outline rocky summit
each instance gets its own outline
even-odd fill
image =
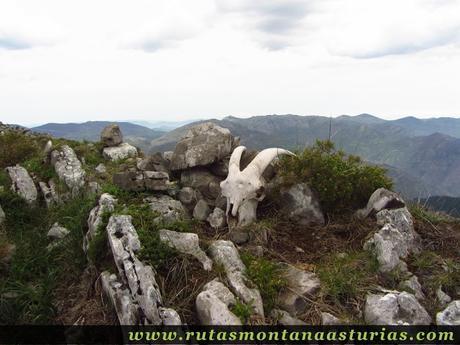
[[[203,122],[189,127],[177,141],[173,151],[147,153],[126,142],[120,127],[114,124],[101,129],[100,142],[89,143],[57,138],[0,124],[0,270],[3,280],[0,286],[0,322],[5,324],[180,325],[329,325],[352,324],[387,325],[458,325],[460,312],[460,266],[459,262],[460,222],[456,219],[412,203],[393,190],[392,182],[383,168],[371,165],[336,149],[331,141],[320,142],[301,151],[291,152],[285,147],[244,147],[229,129],[212,122]]]

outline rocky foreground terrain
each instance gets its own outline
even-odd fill
[[[125,142],[120,129],[115,125],[104,128],[99,143],[84,143],[54,138],[5,125],[0,125],[0,228],[0,257],[2,278],[0,284],[0,323],[113,324],[151,324],[158,325],[205,324],[209,325],[280,324],[286,325],[323,324],[420,325],[425,324],[460,325],[460,224],[457,220],[408,204],[397,194],[385,188],[378,188],[367,196],[368,201],[359,207],[351,206],[339,214],[325,208],[314,186],[301,181],[284,184],[280,161],[292,153],[279,149],[256,151],[242,148],[229,130],[212,123],[200,123],[187,131],[173,150],[145,156],[135,147]],[[328,181],[332,194],[338,181]]]

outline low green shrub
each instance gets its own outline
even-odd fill
[[[40,156],[40,146],[37,142],[37,140],[30,136],[25,135],[15,132],[11,131],[4,134],[0,136],[0,169],[4,169],[6,167],[15,165],[20,163],[35,156]]]
[[[334,144],[330,141],[317,141],[315,145],[306,149],[302,152],[298,152],[296,156],[284,156],[280,161],[280,173],[285,184],[289,185],[305,181],[317,193],[321,205],[324,211],[331,214],[342,213],[349,210],[353,210],[365,206],[371,194],[380,187],[391,189],[392,181],[386,176],[384,168],[365,164],[358,156],[348,155],[342,151],[334,149]]]
[[[236,305],[232,306],[231,311],[240,319],[243,324],[246,324],[252,314],[253,309],[251,305],[246,304],[238,299],[237,299],[235,304]]]

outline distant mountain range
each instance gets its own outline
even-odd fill
[[[235,136],[239,136],[243,145],[252,148],[281,147],[294,150],[303,148],[314,143],[318,139],[332,139],[337,146],[349,153],[358,155],[370,162],[384,166],[395,182],[395,188],[408,198],[425,198],[431,196],[460,197],[460,119],[446,117],[442,118],[420,119],[409,117],[396,120],[386,120],[367,114],[355,116],[342,115],[336,118],[317,116],[275,115],[258,116],[247,118],[227,117],[221,120],[212,119],[192,122],[166,132],[127,122],[116,122],[94,121],[77,124],[46,124],[32,129],[35,131],[48,133],[54,136],[77,140],[97,141],[103,128],[112,122],[120,125],[126,141],[141,148],[145,152],[173,150],[177,142],[191,126],[207,121],[211,121],[229,129]],[[149,126],[164,124],[175,128],[179,123],[165,121],[148,123]]]
[[[243,145],[259,149],[275,146],[292,149],[299,149],[312,144],[318,139],[332,139],[338,147],[349,153],[359,155],[368,161],[385,166],[395,181],[396,189],[402,192],[408,198],[422,198],[433,195],[460,196],[460,119],[446,118],[418,119],[413,116],[397,120],[384,120],[368,114],[356,116],[342,116],[335,118],[316,116],[276,115],[259,116],[248,118],[227,117],[221,120],[209,120],[229,129],[235,136],[239,136]],[[164,151],[173,149],[177,140],[196,122],[176,129],[152,141],[150,151]]]
[[[55,137],[76,140],[99,141],[101,132],[103,128],[110,124],[118,124],[120,127],[124,136],[125,141],[140,148],[145,151],[148,151],[151,144],[151,141],[165,134],[165,131],[155,130],[135,124],[126,122],[90,121],[83,123],[50,123],[32,128],[33,131],[50,134]]]

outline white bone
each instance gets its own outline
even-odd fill
[[[227,198],[227,216],[230,211],[235,218],[238,213],[239,208],[245,201],[252,200],[258,201],[262,200],[265,196],[263,192],[264,182],[262,175],[265,170],[272,161],[280,155],[286,154],[289,155],[294,155],[291,151],[278,148],[271,148],[263,150],[259,153],[243,171],[240,170],[240,162],[242,154],[246,148],[243,146],[238,146],[232,153],[229,163],[229,172],[227,178],[221,182],[222,195]]]

